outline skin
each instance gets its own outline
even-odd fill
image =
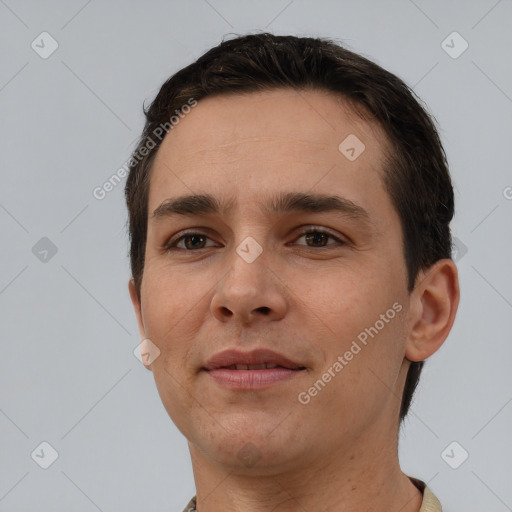
[[[149,193],[149,215],[165,200],[185,194],[211,193],[220,199],[236,199],[230,214],[149,219],[144,274],[139,297],[132,280],[128,283],[141,338],[149,338],[161,352],[148,368],[153,372],[158,391],[169,416],[188,440],[195,478],[198,512],[239,511],[256,512],[310,510],[321,511],[420,510],[422,495],[400,468],[398,460],[399,408],[409,362],[423,360],[437,351],[447,337],[454,320],[459,300],[457,269],[452,260],[441,260],[418,276],[414,291],[409,295],[400,221],[382,182],[382,161],[388,139],[378,125],[364,121],[330,92],[281,90],[205,98],[166,136],[155,158]],[[308,368],[292,379],[263,390],[239,392],[222,387],[200,369],[212,355],[229,347],[247,351],[261,347],[272,348]],[[277,192],[336,193],[364,208],[370,216],[367,223],[331,212],[268,214],[259,206]],[[403,308],[306,406],[297,401],[299,392],[308,390],[350,347],[357,335],[375,323],[396,302]],[[354,161],[349,161],[337,147],[351,133],[365,143],[365,151]],[[246,237],[253,237],[264,250],[256,260],[248,264],[235,250]],[[165,252],[164,246],[170,239],[190,228],[208,238],[182,241],[174,252]],[[321,236],[315,243],[304,236],[313,225],[348,243],[338,244],[335,239]],[[239,456],[249,450],[254,455],[251,463]]]

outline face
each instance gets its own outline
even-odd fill
[[[407,280],[399,218],[383,185],[383,158],[386,140],[382,130],[360,118],[330,92],[281,90],[205,98],[165,137],[154,162],[149,193],[148,233],[140,300],[130,286],[141,335],[157,346],[161,354],[149,365],[167,413],[198,453],[224,466],[243,466],[246,452],[264,466],[292,466],[311,457],[332,457],[357,445],[356,440],[381,435],[398,427],[400,399],[407,369],[404,360],[408,306]],[[228,348],[247,353],[257,349],[271,349],[295,363],[301,370],[246,370],[237,377],[238,370],[206,371],[209,359]],[[198,208],[199,202],[177,208],[170,206],[174,199],[194,195],[210,195],[220,209]]]

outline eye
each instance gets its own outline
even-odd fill
[[[176,239],[171,241],[166,245],[165,250],[170,251],[174,249],[180,249],[189,251],[193,251],[195,249],[202,249],[206,247],[205,242],[209,237],[203,233],[197,232],[189,232]],[[180,247],[178,246],[183,240],[184,246]]]
[[[184,250],[190,252],[208,247],[205,242],[211,239],[204,233],[194,231],[192,232],[187,232],[175,239],[170,241],[165,247],[165,251],[180,250]],[[305,237],[306,245],[309,248],[322,248],[328,245],[345,245],[346,242],[326,231],[315,227],[313,227],[301,233],[297,240]],[[327,242],[329,238],[336,242],[333,244],[328,244]],[[301,245],[305,244],[297,244]]]
[[[306,231],[302,232],[298,239],[305,237],[306,245],[311,248],[321,248],[327,245],[334,245],[338,244],[343,245],[347,243],[337,237],[326,231],[318,228],[311,228]],[[335,240],[336,244],[325,244],[323,242],[330,238]],[[307,245],[311,243],[313,245]]]

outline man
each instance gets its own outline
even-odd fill
[[[153,372],[158,392],[171,419],[188,440],[197,493],[184,510],[203,512],[373,511],[377,510],[410,512],[442,510],[438,500],[424,483],[401,472],[398,459],[398,433],[417,384],[423,362],[441,347],[453,324],[459,300],[457,268],[451,259],[450,223],[454,209],[453,191],[443,149],[433,122],[404,83],[375,64],[329,40],[265,34],[243,36],[224,42],[168,79],[146,113],[147,123],[132,159],[126,190],[130,229],[132,278],[129,287],[148,368]]]

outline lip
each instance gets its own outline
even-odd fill
[[[236,350],[226,350],[215,355],[209,360],[203,370],[219,384],[230,389],[247,390],[265,389],[281,382],[286,381],[302,374],[305,367],[281,354],[267,349],[258,349],[250,352],[243,352]],[[278,366],[274,368],[262,369],[235,369],[227,368],[233,365],[258,365],[264,363]]]
[[[278,383],[289,380],[302,374],[304,370],[295,370],[284,368],[279,368],[260,370],[231,370],[222,368],[207,371],[207,374],[215,380],[219,384],[224,387],[234,390],[255,390],[268,388]]]
[[[216,354],[208,360],[206,365],[203,369],[210,371],[228,367],[235,364],[242,365],[256,365],[266,363],[279,366],[286,369],[297,370],[305,367],[294,361],[279,353],[268,349],[258,349],[248,352],[244,352],[232,349],[229,349]],[[243,370],[234,370],[237,371],[245,371]],[[248,370],[251,371],[259,371],[257,370]]]

